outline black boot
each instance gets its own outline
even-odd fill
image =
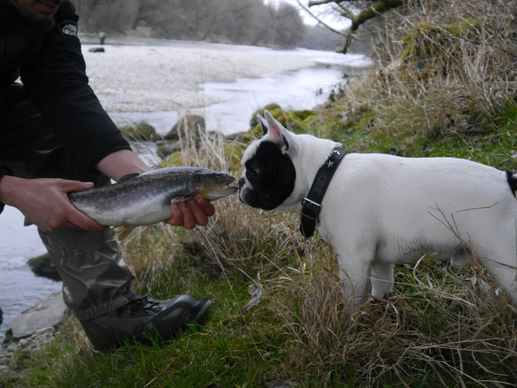
[[[151,339],[159,335],[164,342],[175,337],[179,330],[186,328],[188,323],[200,323],[212,302],[207,299],[198,299],[191,295],[183,295],[172,299],[160,301],[138,296],[131,292],[123,295],[129,299],[128,303],[112,312],[89,320],[82,320],[81,323],[89,339],[94,346],[95,352],[119,347],[128,339],[135,340],[145,344],[151,343]]]

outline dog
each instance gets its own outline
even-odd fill
[[[516,278],[517,256],[517,201],[515,194],[517,187],[517,176],[479,163],[457,158],[411,158],[382,154],[350,153],[343,157],[340,163],[328,158],[339,151],[340,143],[306,134],[296,135],[285,128],[266,110],[263,117],[257,114],[265,134],[248,145],[243,155],[238,195],[241,202],[256,209],[303,212],[307,203],[318,210],[313,218],[317,219],[319,234],[330,244],[337,255],[345,298],[352,313],[367,300],[370,282],[372,297],[383,298],[394,292],[394,264],[414,261],[427,253],[437,253],[433,257],[450,258],[454,266],[461,267],[478,258],[503,289],[508,292],[513,302],[517,304],[517,282]],[[320,171],[338,163],[321,203],[316,203],[307,197]]]

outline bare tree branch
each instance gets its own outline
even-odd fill
[[[350,46],[354,36],[354,34],[363,23],[380,15],[387,12],[392,9],[402,6],[402,5],[409,0],[380,0],[375,2],[356,15],[348,11],[341,4],[346,2],[350,3],[357,2],[364,2],[360,0],[313,0],[308,2],[308,7],[310,7],[334,3],[342,10],[338,12],[342,17],[346,17],[352,21],[350,32],[346,36],[346,41],[342,49],[337,50],[342,53],[345,54]],[[311,13],[306,7],[301,4],[300,0],[296,1],[312,16],[317,20],[321,22],[318,18]],[[326,27],[332,30],[329,26],[324,23],[321,23]]]
[[[321,24],[331,31],[344,37],[348,36],[347,35],[342,33],[342,32],[336,30],[324,22],[310,11],[309,9],[302,4],[300,0],[297,0],[297,3],[308,13],[316,20]]]
[[[345,2],[346,0],[317,0],[319,1],[311,1],[308,3],[308,7],[316,6],[325,4],[334,3],[338,4],[342,2]],[[346,1],[354,1],[352,0],[348,0]]]
[[[360,25],[371,19],[380,15],[392,9],[402,6],[407,0],[381,0],[367,8],[361,12],[356,16],[352,18],[352,22],[351,31],[354,32],[358,29]],[[341,14],[345,17],[346,15]]]

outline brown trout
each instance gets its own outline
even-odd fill
[[[201,196],[211,200],[218,199],[236,193],[238,187],[230,186],[235,178],[224,173],[202,168],[188,167],[178,167],[176,168],[162,168],[143,173],[126,175],[114,184],[97,188],[93,188],[82,191],[67,193],[71,203],[79,210],[102,225],[132,227],[152,224],[167,220],[171,217],[170,203],[181,202],[193,197]]]

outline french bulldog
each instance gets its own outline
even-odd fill
[[[331,179],[321,203],[318,226],[319,233],[332,247],[337,255],[345,297],[351,313],[367,300],[371,283],[371,297],[382,298],[392,293],[394,285],[394,264],[413,261],[428,253],[451,259],[453,265],[460,267],[478,258],[503,289],[508,292],[513,302],[517,304],[517,201],[515,195],[517,187],[517,176],[482,164],[459,158],[411,158],[380,154],[349,153],[343,158]],[[317,175],[339,143],[305,134],[296,135],[285,128],[266,110],[264,118],[258,115],[264,132],[263,136],[253,141],[245,151],[242,160],[242,175],[239,181],[239,199],[245,204],[257,209],[300,212]]]

